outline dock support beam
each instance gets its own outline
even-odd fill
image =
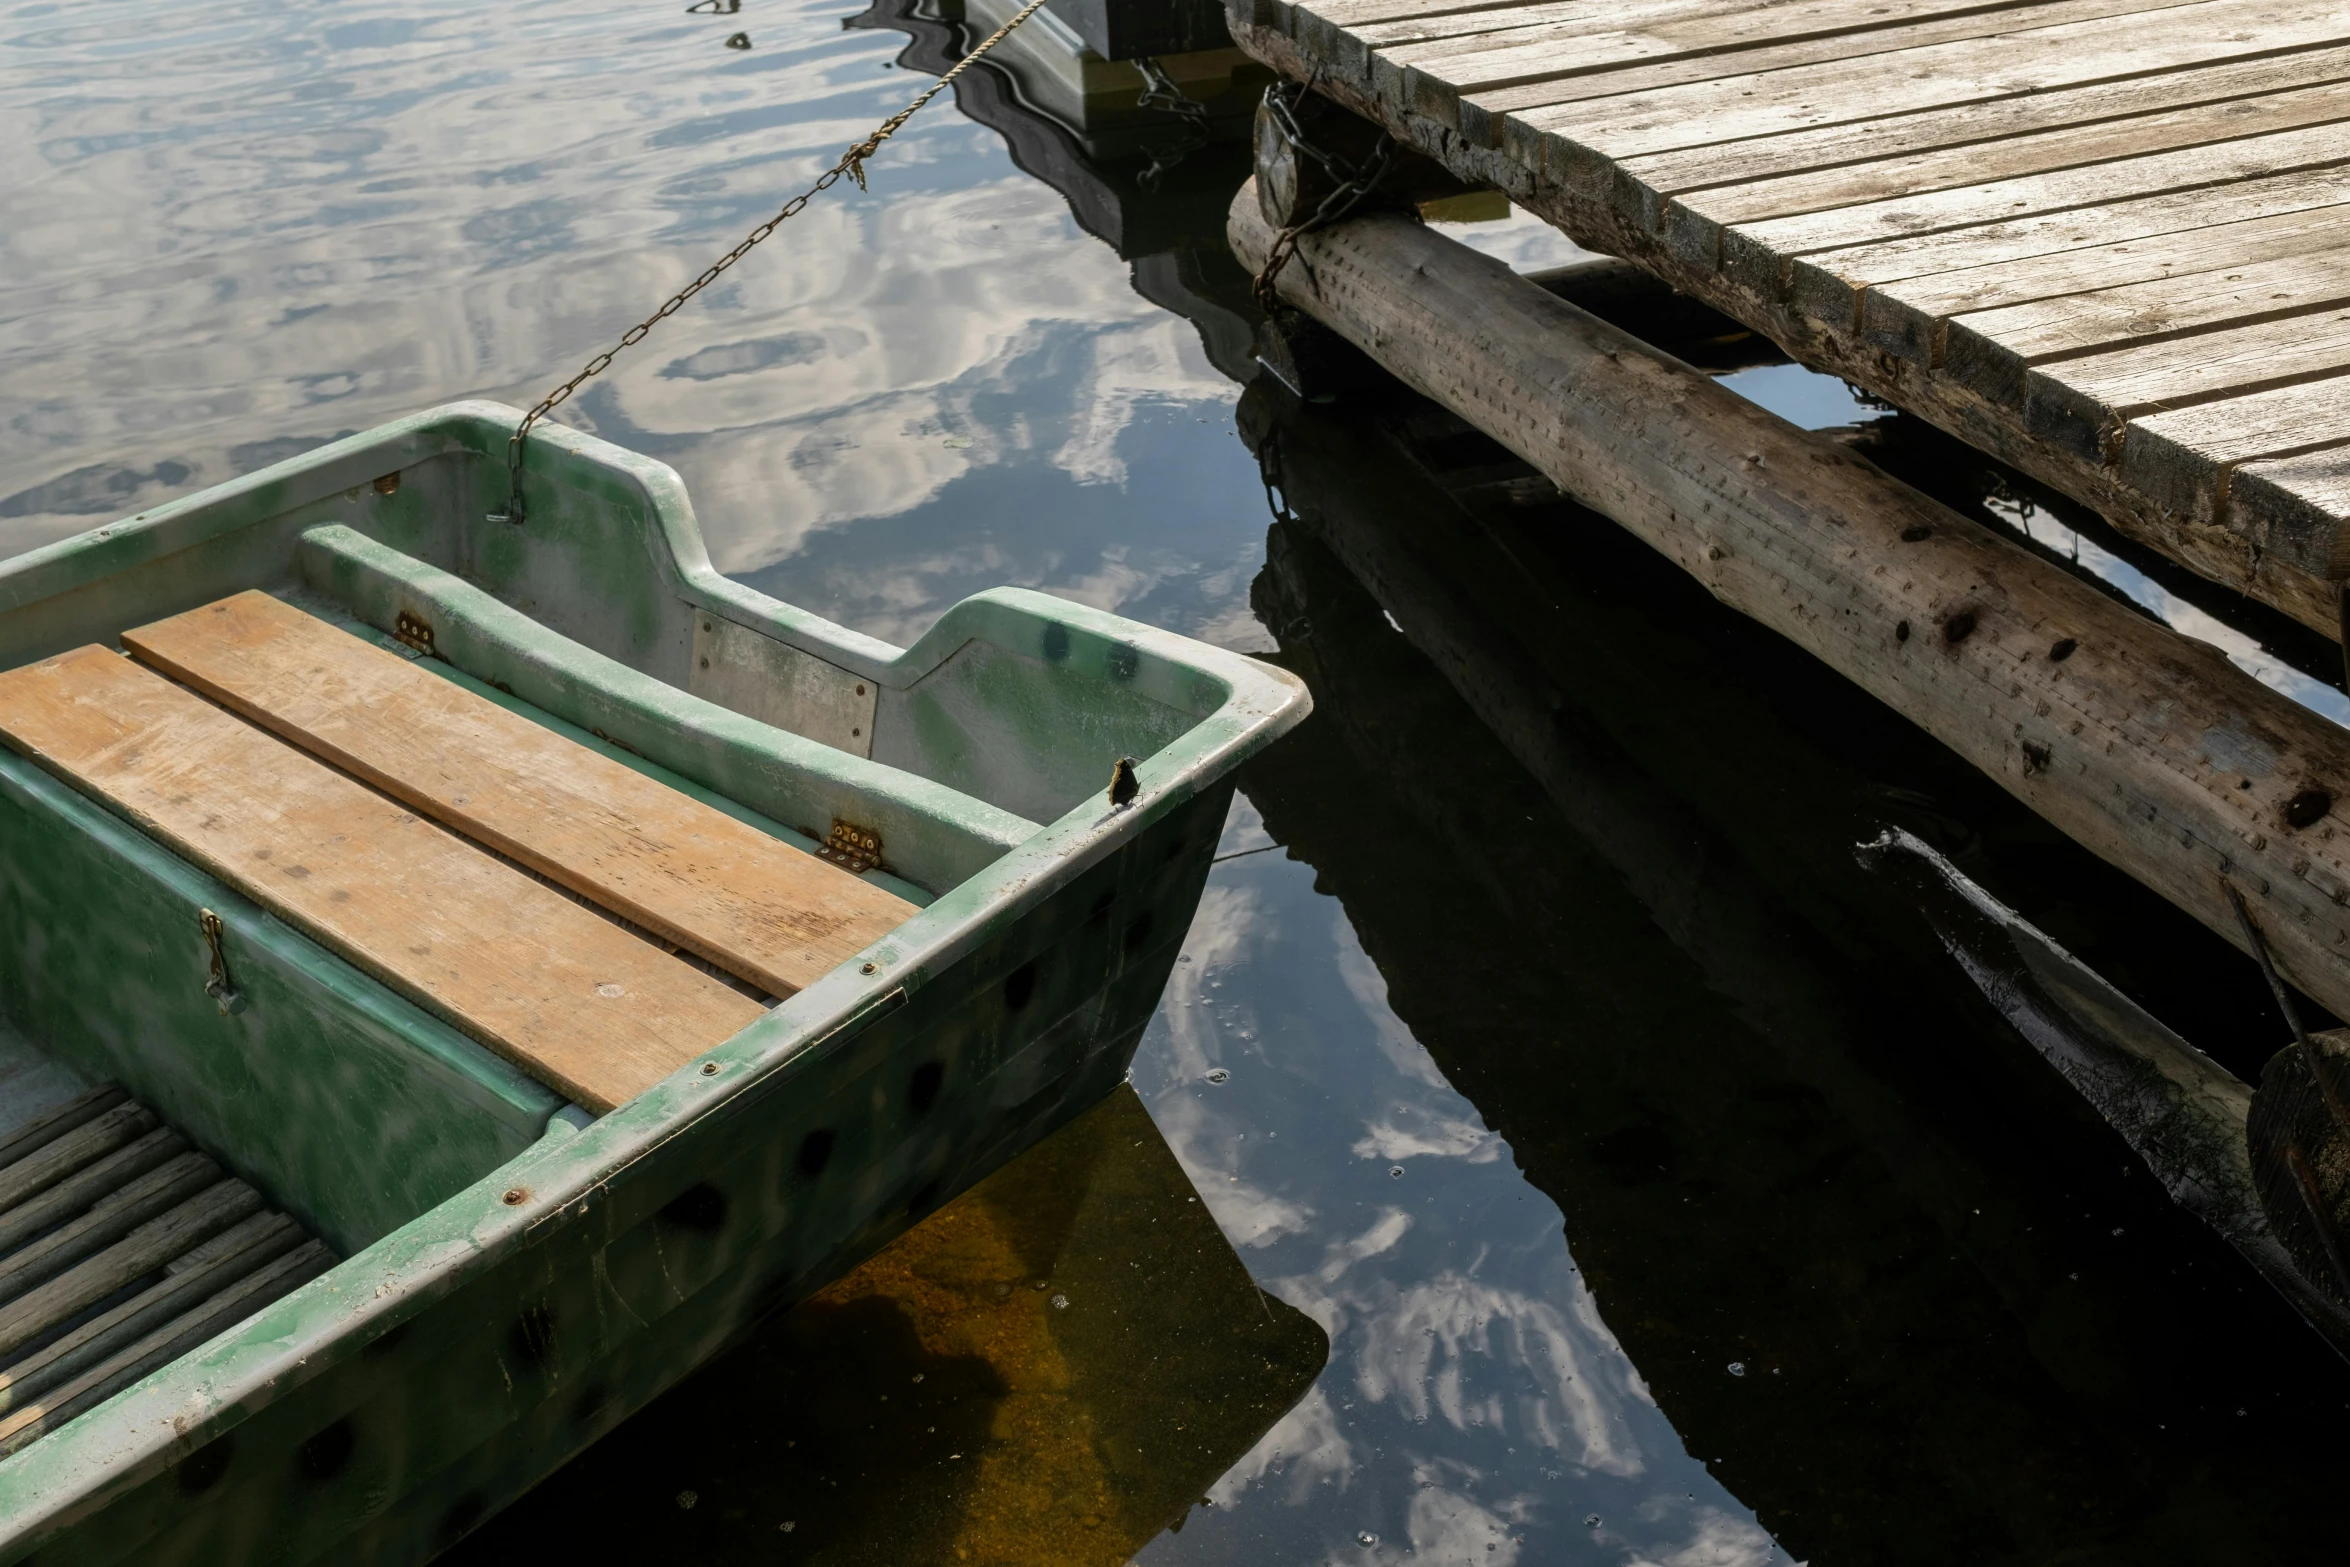
[[[1956,514],[1832,443],[1803,431],[1477,253],[1398,213],[1374,213],[1305,235],[1278,279],[1278,293],[1690,572],[1722,601],[1792,640],[1940,739],[2057,826],[2239,947],[2244,943],[2226,888],[2240,889],[2286,977],[2340,1017],[2350,1008],[2350,734],[2240,672],[2217,651],[2161,627],[2013,539]],[[1275,239],[1251,181],[1232,204],[1227,233],[1243,264],[1260,268]]]

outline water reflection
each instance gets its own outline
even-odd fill
[[[966,1193],[840,1282],[697,1373],[445,1558],[452,1563],[514,1562],[556,1549],[581,1558],[716,1562],[1117,1564],[1173,1524],[1306,1392],[1324,1363],[1327,1342],[1312,1321],[1255,1286],[1132,1093],[1122,1090]]]
[[[36,5],[0,23],[0,116],[21,146],[0,176],[0,549],[19,550],[432,403],[477,394],[526,405],[679,286],[911,95],[920,78],[894,65],[902,34],[842,26],[841,9],[812,0],[763,7],[754,51],[719,50],[719,22],[629,0],[488,10],[445,0],[359,0],[314,13],[243,0],[160,0],[131,27]],[[1135,292],[1126,260],[1087,237],[1059,192],[1020,173],[996,133],[938,103],[872,164],[873,191],[832,191],[569,406],[565,416],[674,464],[686,475],[718,565],[863,630],[903,642],[968,591],[1006,581],[1043,587],[1163,623],[1245,629],[1245,583],[1261,553],[1253,479],[1227,435],[1233,390],[1190,325]],[[1183,161],[1182,180],[1238,182],[1211,147]]]
[[[2350,1376],[2238,1261],[2183,1213],[1968,988],[1915,915],[1851,861],[1851,844],[1888,821],[1928,836],[2199,1044],[2256,1065],[2277,1042],[2249,963],[2068,843],[1905,723],[1719,605],[1618,530],[1509,478],[1506,458],[1412,398],[1366,396],[1341,415],[1253,389],[1241,408],[1252,441],[1276,440],[1294,519],[1275,528],[1257,605],[1317,697],[1317,715],[1244,784],[1265,825],[1341,904],[1399,1022],[1561,1215],[1579,1278],[1536,1297],[1588,1306],[1692,1452],[1790,1553],[1816,1561],[2245,1560],[2314,1549],[2332,1530],[2321,1477],[2346,1456]],[[1574,1516],[1607,1472],[1586,1444],[1566,1485],[1524,1485],[1528,1559],[1671,1559],[1638,1539],[1588,1551]],[[1400,1390],[1442,1363],[1383,1369],[1394,1335],[1333,1330],[1337,1365],[1405,1447],[1421,1404]],[[1490,1374],[1521,1399],[1548,1381],[1547,1340],[1524,1328],[1491,1342]],[[1525,1251],[1492,1203],[1461,1202],[1445,1217],[1487,1270]],[[1404,1120],[1342,1109],[1366,1161]],[[1469,1182],[1478,1142],[1452,1133],[1453,1181]],[[1276,1286],[1328,1313],[1317,1271]],[[1458,1405],[1509,1419],[1509,1401]]]

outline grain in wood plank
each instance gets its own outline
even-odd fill
[[[0,1456],[9,1455],[100,1404],[147,1375],[194,1350],[330,1268],[334,1257],[323,1245],[313,1241],[239,1279],[117,1355],[57,1388],[49,1397],[0,1419]]]
[[[1970,228],[1787,260],[1746,252],[1731,254],[1724,270],[1739,288],[1787,297],[1798,311],[1823,322],[1859,324],[1860,291],[1919,277],[2015,263],[2074,250],[2177,235],[2227,222],[2339,207],[2350,200],[2350,167],[2337,166],[2239,182],[2233,186],[2167,193]],[[1782,284],[1782,269],[1793,276]]]
[[[2103,207],[2132,199],[2272,178],[2350,163],[2350,120],[2333,122],[1929,192],[1923,192],[1827,211],[1740,223],[1725,232],[1736,248],[1777,256],[1799,256],[1890,241],[1906,241],[2035,216]],[[1710,196],[1691,197],[1692,209],[1711,218]],[[1737,265],[1726,251],[1724,265]]]
[[[153,1115],[140,1105],[120,1103],[84,1124],[55,1138],[0,1170],[0,1223],[4,1223],[8,1211],[40,1192],[149,1132],[156,1125]]]
[[[2185,409],[2145,415],[2130,421],[2130,446],[2143,441],[2168,442],[2206,463],[2231,466],[2350,442],[2350,376],[2332,378]]]
[[[2338,309],[2187,337],[2129,346],[2050,364],[2030,372],[2026,424],[2036,436],[2085,454],[2098,453],[2108,421],[2331,376],[2350,369],[2350,311]]]
[[[915,913],[906,901],[264,593],[250,591],[122,635],[133,656],[414,808],[780,997],[801,990]]]
[[[2314,532],[2331,527],[2336,546],[2333,564],[2334,577],[2350,576],[2350,530],[2342,526],[2350,514],[2350,447],[2338,446],[2328,450],[2246,464],[2234,471],[2230,483],[2230,504],[2276,519],[2278,528]]]
[[[2021,403],[2029,368],[2091,353],[2350,305],[2350,230],[2339,248],[2217,271],[2206,271],[1956,316],[1947,323],[1941,368],[1992,402]]]
[[[262,1265],[302,1244],[306,1238],[298,1225],[281,1213],[256,1213],[173,1259],[160,1281],[0,1370],[0,1412],[13,1410],[106,1359]]]
[[[1992,18],[2041,11],[2064,0],[1789,0],[1772,7],[1640,4],[1617,7],[1578,6],[1550,16],[1534,6],[1510,14],[1517,26],[1420,39],[1380,36],[1375,41],[1379,53],[1394,64],[1426,71],[1464,94],[1709,51],[1740,56],[1743,70],[1766,68],[1750,59],[1752,50],[1828,37],[1905,30],[1932,21]]]
[[[2025,10],[1970,11],[1924,18],[1882,31],[1838,31],[1742,48],[1673,47],[1652,60],[1629,57],[1611,60],[1591,41],[1568,39],[1551,44],[1480,50],[1464,58],[1410,66],[1375,55],[1372,88],[1384,99],[1397,94],[1407,106],[1457,130],[1481,147],[1503,146],[1500,118],[1530,106],[1648,94],[1689,85],[1788,74],[1827,63],[1904,55],[1938,43],[1982,39],[2033,20],[2046,28],[2131,14],[2143,9],[2143,0],[2046,0]],[[1451,71],[1470,79],[1456,84]]]
[[[109,1083],[101,1085],[47,1111],[21,1126],[0,1141],[0,1168],[5,1168],[57,1136],[74,1129],[119,1105],[126,1096],[121,1086]]]
[[[765,1014],[756,1003],[306,755],[121,656],[93,646],[0,674],[0,735],[22,754],[114,808],[315,939],[591,1109],[609,1110]]]
[[[184,1138],[168,1127],[156,1127],[130,1143],[0,1215],[0,1255],[83,1212],[109,1192],[188,1150]]]
[[[2350,206],[2329,206],[2161,233],[1876,285],[1864,296],[1861,335],[1871,347],[1922,361],[1931,358],[1942,319],[2182,276],[2226,271],[2340,247]]]
[[[2142,181],[2148,171],[2125,166],[2154,154],[2223,145],[2247,148],[2249,139],[2350,120],[2350,79],[2303,90],[2236,99],[2158,114],[2016,135],[1997,142],[1945,149],[1693,193],[1675,212],[1700,211],[1709,227],[1864,208],[1873,203],[1914,202],[1930,193],[1989,189],[1994,181],[2109,167],[2123,180]]]
[[[2199,0],[2132,17],[2126,26],[2094,18],[1783,70],[1763,71],[1602,100],[1537,103],[1542,88],[1514,89],[1478,99],[1487,109],[1523,116],[1529,130],[1578,143],[1613,160],[1884,118],[1889,111],[1917,112],[2153,73],[2345,44],[2350,30],[2331,0]]]
[[[175,1156],[102,1197],[80,1215],[0,1260],[0,1302],[14,1299],[115,1242],[145,1222],[221,1180],[222,1172],[202,1153],[190,1152]]]
[[[2350,80],[2350,48],[2327,48],[1911,112],[1889,105],[1880,117],[1744,141],[1624,158],[1623,172],[1664,197],[1737,185],[1820,179],[1823,191],[1848,178],[1858,182],[1853,199],[1871,199],[1903,189],[1972,182],[1980,173],[1949,181],[1945,170],[1980,167],[2004,174],[2009,145],[2029,146],[2040,136],[2082,135],[2094,143],[2135,123],[2151,126],[2168,113],[2223,112],[2234,103],[2293,102],[2299,91]]]
[[[1490,7],[1472,11],[1453,11],[1347,25],[1347,32],[1370,48],[1385,51],[1404,44],[1429,42],[1449,38],[1467,38],[1498,31],[1513,32],[1540,25],[1591,24],[1617,29],[1680,17],[1763,10],[1745,0],[1627,0],[1622,4],[1610,4],[1608,0],[1552,0],[1546,3]]]
[[[192,1245],[261,1210],[259,1194],[239,1180],[220,1178],[215,1170],[213,1181],[126,1229],[109,1242],[0,1306],[0,1355],[8,1355],[98,1301],[154,1271]]]

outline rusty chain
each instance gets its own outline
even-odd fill
[[[685,305],[817,196],[848,176],[863,190],[867,188],[864,163],[915,114],[1044,5],[1046,0],[1030,0],[1013,16],[862,141],[852,145],[833,166],[650,315],[531,408],[508,440],[509,493],[506,512],[489,514],[489,520],[518,524],[524,521],[522,474],[527,439],[532,428],[588,381],[608,367],[621,352],[643,340],[655,326]]]
[[[1262,103],[1278,135],[1301,157],[1319,165],[1336,183],[1314,212],[1279,232],[1253,285],[1254,300],[1269,315],[1280,305],[1276,285],[1279,274],[1295,254],[1303,235],[1342,219],[1373,191],[1389,170],[1393,139],[1383,131],[1359,167],[1312,144],[1297,117],[1297,108],[1311,93],[1319,74],[1318,68],[1303,84],[1279,83],[1267,89]]]

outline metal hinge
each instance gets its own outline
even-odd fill
[[[402,610],[397,615],[393,635],[401,642],[421,653],[430,656],[436,653],[433,630],[428,622],[408,611]]]
[[[879,835],[869,829],[835,818],[828,834],[816,851],[818,857],[858,874],[877,867],[881,864],[882,846]]]

